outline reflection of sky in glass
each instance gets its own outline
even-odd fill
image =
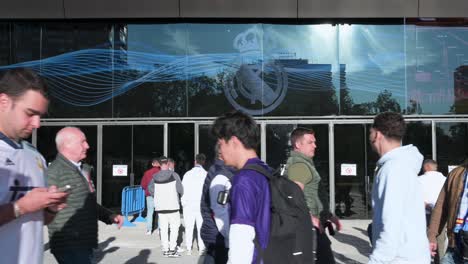
[[[290,85],[290,93],[293,89],[306,91],[308,87],[300,87],[299,82],[306,86],[318,79],[325,78],[326,74],[313,72],[312,64],[322,64],[321,69],[329,69],[333,87],[315,88],[321,90],[347,88],[354,104],[373,102],[382,91],[388,90],[404,109],[409,100],[415,100],[426,114],[447,114],[454,101],[454,73],[460,65],[468,65],[468,32],[466,27],[429,27],[406,25],[319,24],[314,25],[237,24],[129,24],[125,49],[114,53],[109,50],[84,50],[21,65],[36,67],[45,73],[49,78],[55,74],[57,79],[51,83],[57,87],[56,94],[64,96],[67,102],[73,102],[74,98],[85,97],[79,90],[79,84],[88,89],[86,99],[74,105],[88,105],[105,101],[116,95],[136,88],[142,82],[161,82],[186,80],[198,76],[214,76],[223,71],[236,72],[242,64],[254,63],[266,65],[276,60],[304,60],[300,66],[284,67],[290,82],[296,82],[297,86]],[[59,89],[68,83],[74,83],[67,95]],[[99,81],[107,83],[89,87]],[[59,79],[73,75],[68,80]],[[340,74],[340,69],[344,69],[345,74]],[[104,86],[107,90],[100,90]]]

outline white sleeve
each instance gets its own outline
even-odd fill
[[[255,231],[254,227],[249,225],[237,224],[231,224],[229,234],[230,239],[229,246],[229,257],[228,264],[241,264],[252,263],[253,256],[254,252],[254,245]]]
[[[214,177],[210,185],[210,200],[211,208],[214,214],[214,218],[217,228],[223,236],[225,238],[226,246],[230,245],[228,241],[229,240],[230,210],[229,204],[222,205],[217,202],[217,198],[219,193],[226,190],[230,190],[231,186],[229,179],[225,176],[220,174]]]

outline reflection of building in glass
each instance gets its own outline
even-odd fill
[[[452,111],[456,113],[468,113],[468,65],[463,65],[458,67],[454,73],[454,103]]]
[[[459,66],[454,73],[454,89],[455,101],[461,100],[468,99],[468,65],[462,65],[464,66]]]

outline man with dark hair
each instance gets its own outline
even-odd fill
[[[267,248],[269,237],[271,216],[270,207],[271,201],[269,184],[266,177],[259,172],[249,169],[242,169],[246,166],[255,164],[264,167],[264,169],[269,170],[268,166],[258,158],[256,151],[259,144],[259,138],[260,134],[256,122],[249,116],[239,111],[235,111],[224,115],[215,120],[212,129],[213,134],[217,138],[220,149],[221,156],[226,165],[232,166],[239,170],[233,178],[230,200],[231,210],[229,238],[229,263],[257,263],[258,251],[254,244],[254,240],[262,250]]]
[[[169,257],[180,257],[180,255],[176,248],[180,224],[180,213],[179,196],[184,194],[184,190],[179,175],[175,172],[170,170],[168,164],[168,158],[162,156],[159,160],[159,162],[161,169],[158,173],[154,175],[148,186],[149,193],[154,196],[155,211],[158,212],[160,229],[160,233],[163,251],[163,255]],[[169,229],[170,231],[170,238],[169,235]]]
[[[431,159],[425,159],[422,166],[424,174],[418,177],[418,179],[421,184],[423,192],[423,197],[426,210],[426,225],[429,226],[430,222],[431,214],[437,200],[439,194],[447,178],[441,173],[437,171],[437,162]],[[440,258],[445,254],[445,248],[446,232],[442,232],[437,238],[438,246],[438,254],[434,258],[435,264],[437,264],[440,262]]]
[[[451,171],[448,175],[444,185],[439,195],[435,206],[432,212],[428,235],[430,242],[430,246],[433,256],[438,247],[437,236],[445,231],[445,227],[447,228],[448,246],[447,250],[440,263],[449,264],[464,264],[468,263],[468,225],[467,221],[468,211],[468,189],[467,185],[468,169],[468,158],[464,163]]]
[[[297,127],[291,134],[291,144],[293,148],[287,161],[286,170],[288,178],[297,183],[304,193],[313,223],[317,230],[317,263],[331,264],[335,262],[331,246],[331,242],[324,231],[323,227],[332,223],[336,224],[337,230],[341,230],[341,224],[338,218],[332,215],[329,210],[328,199],[328,194],[321,184],[321,178],[315,167],[314,163],[312,159],[315,155],[316,143],[315,132],[311,129]]]
[[[203,219],[203,224],[201,230],[201,236],[206,247],[207,253],[204,262],[206,264],[225,264],[228,260],[229,236],[229,226],[230,208],[229,203],[222,201],[218,201],[218,197],[227,197],[232,185],[231,180],[234,173],[234,169],[225,165],[221,157],[218,143],[215,146],[215,159],[214,163],[209,169],[204,183],[201,201],[201,211]]]
[[[57,192],[56,186],[46,187],[45,175],[46,165],[44,158],[30,143],[24,140],[30,136],[33,130],[39,128],[41,115],[45,114],[48,106],[47,91],[47,86],[44,80],[31,70],[20,68],[7,70],[0,79],[0,155],[2,159],[0,165],[1,177],[0,194],[0,254],[2,263],[43,263],[43,225],[52,221],[58,211],[64,208],[67,195],[65,192]]]
[[[373,249],[369,259],[369,263],[389,263],[426,264],[430,262],[429,246],[426,233],[424,203],[421,186],[417,178],[423,159],[417,148],[412,145],[402,146],[402,141],[407,127],[401,114],[392,112],[385,112],[376,116],[369,135],[370,144],[380,157],[377,163],[372,193],[373,216],[372,233],[372,241]]]
[[[150,236],[153,230],[153,224],[154,204],[154,200],[153,195],[149,192],[148,187],[149,184],[154,175],[158,173],[160,170],[160,165],[158,159],[156,157],[152,159],[152,164],[151,162],[152,167],[146,171],[145,171],[141,181],[141,185],[145,192],[146,200],[146,207],[147,211],[146,220],[146,234]]]
[[[203,221],[200,209],[200,204],[203,186],[207,173],[203,166],[207,157],[203,154],[197,154],[195,158],[195,166],[190,170],[186,172],[183,178],[182,183],[185,191],[181,199],[181,201],[183,208],[185,231],[185,239],[187,250],[187,255],[191,255],[193,238],[194,226],[196,223],[198,237],[197,241],[199,254],[203,254],[205,250],[205,246],[201,238],[201,228]]]
[[[91,179],[91,170],[89,165],[81,163],[86,157],[89,146],[85,135],[79,128],[73,127],[66,127],[57,132],[55,140],[58,152],[56,159],[51,163],[47,172],[47,180],[49,184],[54,184],[61,188],[68,185],[71,187],[70,194],[68,198],[68,206],[58,213],[56,217],[48,226],[50,249],[59,264],[65,264],[77,263],[84,264],[91,264],[96,262],[93,250],[97,248],[98,244],[98,220],[99,220],[109,225],[115,223],[120,228],[124,222],[123,216],[113,212],[97,203],[94,185]]]

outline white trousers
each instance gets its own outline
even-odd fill
[[[163,251],[171,250],[175,250],[177,245],[177,241],[180,224],[180,215],[178,211],[173,213],[159,213],[159,220],[161,236],[161,240]],[[169,235],[169,230],[170,232],[170,238]]]
[[[199,207],[200,206],[193,208],[195,207],[186,206],[183,211],[184,215],[185,235],[185,240],[187,249],[190,250],[192,249],[193,236],[194,226],[196,224],[197,229],[198,243],[197,241],[199,251],[203,251],[205,248],[204,244],[201,238],[201,228],[203,220]]]

